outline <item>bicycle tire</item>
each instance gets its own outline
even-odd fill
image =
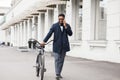
[[[40,70],[39,66],[36,66],[36,76],[39,77],[39,74]]]
[[[41,71],[40,69],[41,80],[43,80],[44,76],[45,68],[45,60],[43,54],[41,57]]]
[[[41,64],[39,63],[41,63],[40,60],[40,55],[38,55],[38,62],[36,62],[36,66],[37,64],[36,69],[36,76],[39,77],[40,69]]]

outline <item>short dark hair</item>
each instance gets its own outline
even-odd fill
[[[58,17],[62,16],[63,17],[65,18],[65,15],[63,14],[59,14]]]

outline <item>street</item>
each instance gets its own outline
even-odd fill
[[[101,61],[95,61],[79,58],[66,57],[66,59],[63,70],[62,74],[63,78],[62,80],[120,80],[120,64],[116,63],[105,62]],[[35,66],[35,59],[37,55],[38,54],[34,51],[24,52],[20,52],[17,48],[7,47],[0,47],[0,80],[40,80],[40,79],[36,77],[35,72],[35,68],[32,66]],[[44,80],[55,80],[54,60],[54,59],[51,55],[47,53],[46,56],[46,65],[47,73],[46,71],[45,76]]]

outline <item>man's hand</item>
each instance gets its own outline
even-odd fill
[[[65,19],[63,22],[63,24],[66,30],[66,28],[67,28]]]
[[[39,44],[42,46],[45,46],[45,42],[43,42]]]

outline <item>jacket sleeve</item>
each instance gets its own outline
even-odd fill
[[[72,36],[73,33],[69,24],[67,24],[66,33],[70,36]]]
[[[48,40],[51,36],[54,31],[54,26],[53,24],[49,31],[47,35],[46,36],[43,41],[45,42],[49,41]]]

